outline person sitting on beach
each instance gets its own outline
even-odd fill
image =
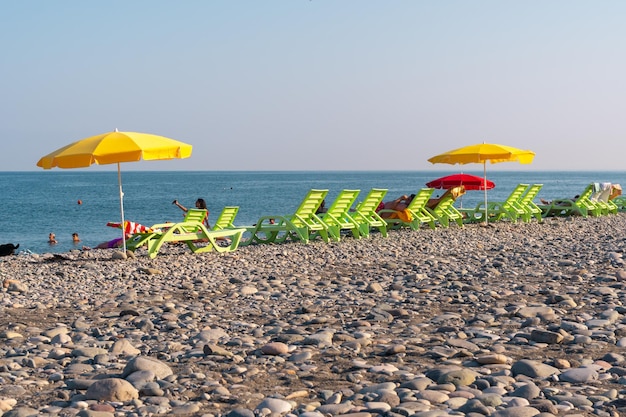
[[[58,242],[56,239],[55,234],[51,232],[49,235],[48,243],[52,245],[57,244]]]
[[[206,215],[203,221],[203,224],[208,228],[206,229],[211,229],[208,218],[209,216],[209,211],[207,207],[207,205],[204,199],[200,198],[198,198],[195,203],[195,208],[200,209],[206,210]],[[175,199],[172,203],[182,210],[183,212],[187,213],[188,209],[182,205],[176,200]]]
[[[381,205],[377,211],[383,210],[392,210],[397,212],[401,212],[405,210],[409,205],[415,196],[415,194],[409,195],[411,196],[403,195],[396,199],[391,201],[385,202]],[[395,214],[392,212],[384,212],[380,214],[382,218],[390,218]]]

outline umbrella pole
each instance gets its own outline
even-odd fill
[[[486,161],[483,161],[484,173],[484,182],[483,186],[484,190],[484,194],[485,212],[485,224],[489,223],[488,222],[488,216],[487,197],[487,188],[486,165]]]
[[[124,216],[123,195],[121,176],[120,162],[117,163],[118,173],[119,194],[120,200],[121,223],[122,227],[122,244],[123,252],[126,253],[125,224]]]

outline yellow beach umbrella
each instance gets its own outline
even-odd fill
[[[452,150],[439,155],[434,156],[428,159],[429,162],[434,163],[460,164],[479,163],[483,164],[484,180],[487,184],[486,169],[486,162],[494,163],[509,162],[518,162],[522,164],[530,164],[533,160],[535,153],[529,150],[524,150],[508,146],[497,144],[484,143],[480,144],[476,144]],[[485,221],[488,222],[487,193],[487,187],[484,188],[485,208]]]
[[[188,158],[193,150],[191,145],[165,137],[151,134],[132,132],[120,132],[116,131],[105,133],[80,140],[63,147],[43,157],[37,162],[37,166],[46,169],[57,167],[62,168],[83,168],[95,164],[117,164],[121,217],[121,224],[124,224],[124,217],[123,196],[120,163],[144,160],[162,160]],[[125,236],[123,231],[123,247],[125,252]]]

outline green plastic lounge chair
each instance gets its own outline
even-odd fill
[[[605,215],[612,214],[616,214],[618,211],[617,205],[616,205],[609,199],[612,189],[611,183],[594,183],[594,187],[597,191],[592,195],[591,199],[593,203],[600,207],[601,213]]]
[[[618,196],[611,200],[616,206],[619,212],[625,212],[626,210],[626,196]]]
[[[328,233],[331,238],[336,241],[340,241],[340,234],[341,230],[350,230],[354,238],[359,239],[360,237],[359,225],[351,216],[349,212],[361,190],[342,190],[325,213],[318,215],[327,227]],[[311,238],[317,237],[320,231],[316,231],[311,234]]]
[[[250,234],[250,238],[245,242],[241,244],[247,245],[253,243],[282,243],[289,239],[306,243],[310,241],[311,234],[315,233],[321,237],[324,241],[329,242],[328,228],[324,222],[316,215],[316,211],[326,197],[328,190],[320,190],[312,189],[307,194],[296,211],[290,215],[270,215],[261,217],[254,226],[249,226],[245,227]]]
[[[607,205],[603,202],[599,200],[599,196],[602,191],[600,183],[592,183],[593,190],[591,195],[589,199],[596,208],[600,215],[605,215],[609,214],[609,210]]]
[[[362,202],[357,205],[355,211],[350,214],[353,219],[359,224],[359,231],[361,236],[369,237],[371,228],[378,229],[383,237],[387,237],[387,224],[385,220],[380,217],[376,210],[385,196],[388,190],[386,189],[380,189],[372,188]]]
[[[169,222],[168,223],[156,224],[150,227],[151,231],[147,232],[136,233],[126,240],[126,250],[134,251],[138,248],[144,245],[149,241],[156,238],[163,230],[175,224],[176,223]],[[203,222],[208,214],[208,211],[204,209],[189,209],[185,214],[185,216],[182,222]]]
[[[434,190],[431,188],[422,188],[413,198],[405,210],[405,213],[400,213],[395,210],[385,209],[378,211],[379,215],[384,218],[387,223],[389,229],[397,229],[403,227],[409,227],[413,230],[418,230],[422,224],[428,224],[431,229],[435,229],[436,225],[436,217],[425,208]]]
[[[539,222],[542,222],[542,210],[534,202],[535,198],[543,186],[543,184],[532,184],[518,202],[520,207],[524,210],[524,214],[522,216],[522,220],[529,223],[534,216]]]
[[[238,212],[239,208],[238,206],[225,206],[222,211],[218,217],[211,230],[219,230],[237,228],[233,223],[236,216]]]
[[[454,205],[456,199],[455,195],[462,195],[463,193],[450,192],[442,196],[436,206],[432,208],[427,207],[426,210],[434,216],[439,224],[444,227],[449,227],[450,221],[456,222],[459,227],[463,227],[464,214],[457,209]]]
[[[530,184],[518,184],[505,201],[487,202],[487,211],[489,218],[489,222],[507,219],[514,223],[519,219],[526,215],[526,212],[518,202],[530,187]],[[468,221],[473,222],[485,222],[485,202],[479,202],[474,209],[467,209],[462,211],[468,216]]]
[[[578,197],[571,199],[556,199],[551,201],[550,204],[540,205],[538,206],[542,211],[542,217],[557,216],[562,216],[579,215],[586,218],[590,213],[593,216],[600,216],[602,210],[590,200],[590,198],[594,191],[594,184],[589,184]]]
[[[137,234],[130,238],[127,244],[127,249],[134,251],[140,246],[147,245],[148,254],[150,258],[155,258],[163,244],[173,242],[184,242],[193,253],[198,253],[214,251],[222,253],[236,250],[246,229],[241,228],[237,229],[208,230],[202,222],[206,216],[206,210],[196,209],[189,209],[183,222],[177,223],[170,223],[156,224],[151,226],[152,232]]]

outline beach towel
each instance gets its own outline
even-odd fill
[[[404,222],[408,223],[412,221],[412,216],[410,212],[411,211],[404,209],[406,210],[399,211],[395,211],[389,215],[388,219],[392,219],[396,218],[401,220]]]
[[[612,200],[622,194],[622,188],[620,184],[612,184],[611,187],[611,192],[609,198],[609,200]]]
[[[124,230],[125,234],[130,235],[137,233],[149,233],[153,231],[150,227],[145,226],[141,224],[130,221],[124,221]],[[111,227],[122,228],[120,222],[107,222],[107,226]]]

